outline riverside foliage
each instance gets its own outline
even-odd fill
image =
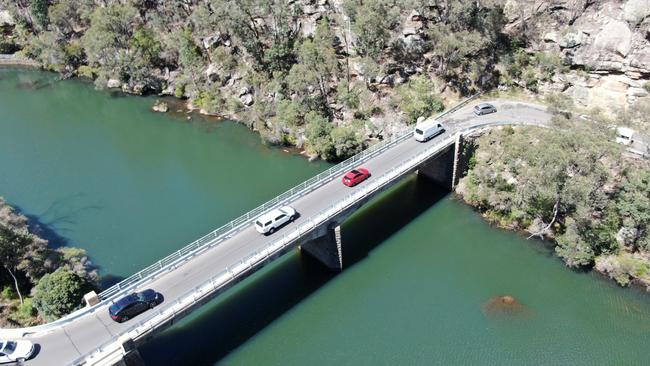
[[[3,270],[0,274],[0,326],[25,326],[37,324],[42,319],[53,320],[78,308],[82,305],[83,294],[93,289],[96,275],[90,267],[83,249],[64,247],[54,249],[48,246],[48,242],[31,232],[27,217],[18,213],[0,197],[0,264]]]
[[[650,166],[646,163],[624,158],[622,146],[614,142],[614,132],[605,123],[556,116],[554,129],[534,128],[505,128],[488,132],[477,140],[478,148],[471,160],[472,167],[462,181],[459,191],[466,201],[477,208],[491,221],[501,226],[528,231],[533,236],[552,239],[558,256],[570,267],[593,267],[609,275],[622,285],[627,285],[631,279],[638,279],[650,285]]]
[[[0,8],[10,9],[17,23],[10,39],[25,55],[66,76],[92,77],[98,87],[113,86],[134,93],[161,92],[190,100],[191,105],[207,113],[234,116],[258,130],[267,141],[301,146],[329,161],[344,159],[366,145],[369,138],[382,138],[390,124],[411,123],[443,108],[440,92],[449,89],[462,95],[493,87],[502,82],[536,88],[536,76],[553,73],[547,62],[519,50],[526,40],[516,34],[506,35],[502,1],[345,0],[340,3],[279,0],[182,0],[154,1],[128,0],[0,0]],[[323,117],[331,127],[332,139],[320,139],[314,131],[323,129]],[[561,61],[554,59],[551,66]]]

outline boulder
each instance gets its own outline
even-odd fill
[[[253,95],[251,94],[246,94],[240,97],[240,101],[246,106],[252,106],[254,103]]]
[[[593,47],[594,47],[596,52],[601,52],[605,53],[609,52],[614,53],[614,52],[623,57],[626,57],[630,52],[632,45],[632,33],[626,22],[616,20],[612,20],[606,24],[600,32],[596,35]]]
[[[158,100],[157,99],[153,107],[152,108],[153,111],[158,112],[164,113],[168,112],[168,105],[166,102],[162,102]]]
[[[635,25],[641,23],[646,17],[650,16],[650,0],[628,0],[625,4],[623,8],[623,18],[627,21]]]
[[[558,42],[561,48],[572,48],[580,46],[584,41],[584,34],[581,32],[570,32],[566,34],[565,34]]]
[[[220,65],[215,63],[210,63],[205,71],[207,78],[213,82],[219,81],[221,78],[220,71],[222,71]]]
[[[15,25],[15,21],[10,12],[6,10],[2,10],[1,12],[0,10],[0,27],[8,26],[11,27]]]
[[[524,307],[517,299],[512,296],[508,295],[499,295],[501,296],[496,296],[488,300],[483,306],[483,312],[487,315],[516,315],[521,313],[525,311]]]
[[[120,88],[122,84],[119,80],[115,79],[109,79],[107,82],[106,87],[109,88]]]

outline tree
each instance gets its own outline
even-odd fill
[[[5,204],[5,201],[0,196],[0,263],[10,276],[14,287],[22,303],[23,303],[23,297],[20,288],[20,284],[19,277],[26,277],[34,283],[49,268],[43,263],[47,253],[47,242],[29,233],[27,223],[27,218],[14,212],[13,208]]]
[[[362,151],[364,146],[362,137],[351,127],[346,126],[344,127],[336,127],[331,132],[331,139],[334,146],[336,158],[340,160],[343,160],[356,154]]]
[[[442,101],[436,92],[434,83],[425,76],[421,75],[411,79],[408,83],[397,88],[398,100],[399,108],[406,114],[408,123],[415,123],[419,117],[430,117],[433,113],[442,111],[444,108]]]
[[[31,0],[31,4],[32,14],[36,22],[42,29],[46,29],[49,21],[48,16],[48,0]]]
[[[307,142],[308,149],[315,153],[325,160],[331,160],[336,156],[336,152],[330,136],[333,126],[326,118],[313,111],[304,116],[307,126],[305,133],[308,141]]]
[[[92,13],[90,26],[81,39],[88,58],[89,63],[101,66],[99,77],[97,81],[99,88],[108,78],[116,78],[123,82],[129,82],[133,73],[139,65],[140,74],[147,71],[141,69],[142,65],[135,62],[135,56],[131,49],[133,35],[138,18],[138,11],[132,5],[111,4],[106,7],[99,7]]]
[[[616,208],[622,219],[622,223],[624,228],[630,229],[633,234],[632,244],[636,247],[650,252],[650,210],[648,209],[650,206],[650,169],[637,169],[631,168],[626,173],[625,180],[616,202]]]
[[[44,275],[38,283],[35,289],[33,301],[35,307],[38,311],[46,320],[51,321],[55,320],[81,307],[83,295],[93,289],[91,282],[87,279],[77,274],[66,266],[64,266],[49,274]]]
[[[371,58],[375,61],[379,61],[383,52],[387,45],[391,35],[390,31],[395,29],[399,25],[400,21],[399,17],[401,9],[400,2],[395,1],[375,0],[350,0],[345,3],[346,11],[352,22],[353,31],[356,36],[355,46],[358,53],[362,56],[367,56]]]

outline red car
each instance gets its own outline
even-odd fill
[[[357,168],[347,173],[342,179],[343,184],[347,186],[352,187],[360,183],[365,180],[371,176],[370,172],[364,168]]]

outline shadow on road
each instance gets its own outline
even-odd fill
[[[296,250],[255,274],[191,315],[175,327],[162,333],[140,348],[140,352],[147,365],[212,365],[249,340],[266,327],[320,288],[335,276],[310,256],[301,256]],[[350,218],[342,227],[344,266],[350,267],[367,256],[368,252],[380,244],[434,204],[447,196],[448,191],[416,176],[412,176],[379,197]]]

